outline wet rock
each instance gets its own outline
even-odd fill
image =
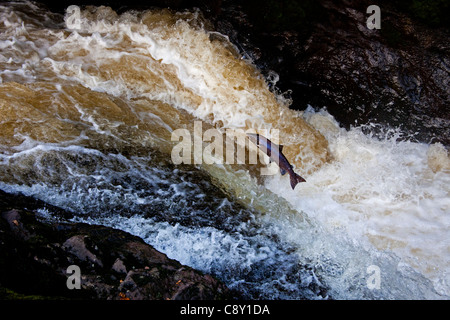
[[[75,235],[66,240],[62,245],[62,248],[68,252],[76,256],[79,260],[84,261],[90,261],[97,264],[101,267],[103,267],[102,262],[90,251],[86,247],[84,240],[86,236],[82,235]]]
[[[117,273],[125,273],[126,275],[127,271],[126,268],[123,262],[123,261],[118,258],[117,258],[112,267],[112,270]]]
[[[68,222],[63,217],[62,210],[49,206],[34,199],[18,195],[13,195],[0,191],[0,297],[4,298],[97,299],[216,299],[234,298],[234,295],[223,283],[211,276],[187,267],[159,252],[139,238],[125,232],[104,226]],[[72,264],[80,269],[80,289],[69,289],[67,284],[73,273],[67,271]],[[36,213],[43,208],[53,213],[56,217],[51,221],[42,221]]]
[[[372,123],[390,127],[398,127],[418,141],[429,142],[440,142],[450,146],[450,114],[447,109],[450,102],[450,55],[448,14],[450,6],[443,1],[397,1],[379,4],[381,11],[381,29],[369,30],[366,25],[367,17],[366,10],[372,1],[336,1],[322,0],[313,4],[309,1],[275,2],[270,0],[242,2],[230,0],[222,3],[221,15],[214,18],[217,30],[229,36],[230,40],[237,44],[244,55],[253,60],[280,92],[286,93],[293,100],[292,109],[303,110],[309,105],[315,108],[326,108],[344,127]],[[273,71],[279,75],[274,83]]]

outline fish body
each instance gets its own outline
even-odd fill
[[[261,135],[251,133],[247,133],[249,140],[253,142],[259,149],[269,156],[270,160],[275,162],[280,167],[280,171],[282,175],[288,173],[290,176],[290,183],[293,190],[294,190],[296,185],[301,182],[306,182],[306,180],[294,172],[293,167],[282,153],[283,145],[278,145]]]

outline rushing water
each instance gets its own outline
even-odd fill
[[[450,256],[450,160],[443,145],[410,142],[400,131],[367,126],[344,130],[325,110],[298,112],[289,109],[289,101],[273,92],[252,62],[244,59],[226,37],[211,30],[199,12],[176,13],[166,10],[130,11],[119,15],[108,7],[68,7],[65,16],[52,13],[31,2],[13,2],[0,4],[0,189],[11,192],[22,192],[76,213],[74,220],[113,226],[138,235],[157,249],[182,263],[215,275],[248,298],[289,299],[409,299],[448,298],[450,294],[449,260]],[[260,178],[257,166],[216,164],[174,165],[171,159],[172,131],[182,128],[194,131],[194,121],[200,121],[205,129],[279,129],[284,154],[307,181],[292,190],[287,176],[276,175]]]

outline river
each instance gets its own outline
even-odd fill
[[[290,110],[290,99],[271,90],[272,86],[248,57],[244,57],[227,37],[210,29],[199,11],[176,12],[157,9],[117,13],[109,7],[67,7],[65,15],[53,13],[33,2],[13,2],[0,4],[0,189],[9,192],[21,192],[76,213],[74,220],[113,226],[139,236],[159,250],[184,264],[214,275],[250,299],[448,299],[450,295],[450,197],[450,160],[444,145],[413,142],[400,130],[368,124],[345,129],[324,109]],[[171,135],[179,128],[194,134],[195,122],[201,122],[204,130],[278,130],[283,152],[306,182],[291,190],[288,175],[260,176],[261,165],[214,163],[174,164],[171,155],[176,143]]]

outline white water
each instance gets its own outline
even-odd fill
[[[386,138],[381,140],[363,132],[360,128],[354,128],[349,131],[340,128],[326,111],[317,112],[309,109],[304,114],[305,118],[326,136],[335,160],[328,165],[309,176],[307,184],[301,184],[295,191],[285,190],[281,191],[281,184],[287,183],[277,176],[266,185],[269,189],[285,198],[298,210],[306,212],[309,217],[313,217],[332,233],[347,237],[355,241],[368,250],[391,253],[401,258],[401,262],[414,268],[432,280],[437,291],[444,295],[449,296],[450,276],[449,272],[450,262],[450,160],[444,147],[439,144],[430,145],[397,140],[402,133],[396,130],[386,130]]]
[[[71,7],[63,24],[54,22],[46,12],[35,11],[46,23],[30,19],[18,9],[2,5],[3,32],[0,40],[2,97],[0,172],[0,189],[13,192],[20,191],[81,214],[75,220],[114,226],[138,235],[161,251],[185,264],[216,275],[252,298],[428,299],[450,297],[450,196],[450,162],[445,147],[397,140],[402,132],[385,130],[387,138],[372,137],[370,128],[341,129],[327,111],[297,113],[287,109],[288,102],[270,92],[261,76],[250,63],[242,60],[223,36],[218,42],[210,40],[211,34],[203,30],[197,14],[174,14],[167,12],[128,13],[118,16],[106,7],[94,14]],[[193,168],[172,168],[163,153],[171,149],[168,134],[175,128],[189,126],[194,119],[232,128],[251,126],[280,128],[288,156],[307,181],[292,191],[287,177],[273,176],[261,186],[247,170],[220,166]],[[370,265],[380,269],[380,289],[370,289]],[[231,196],[225,196],[208,179],[209,174]],[[322,142],[322,138],[311,128],[315,128],[327,139],[328,149]],[[326,148],[332,160],[324,162]],[[8,85],[12,81],[33,86]]]

